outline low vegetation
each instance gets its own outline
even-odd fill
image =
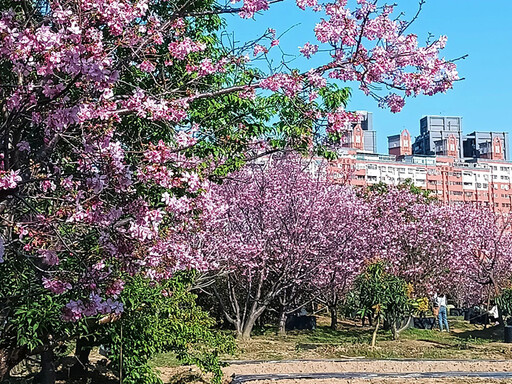
[[[274,327],[259,328],[252,339],[239,342],[235,356],[223,356],[228,360],[281,360],[304,359],[337,359],[358,357],[383,359],[400,358],[439,359],[512,359],[512,345],[503,343],[503,330],[499,325],[485,328],[481,325],[473,325],[454,317],[449,319],[452,329],[452,333],[442,333],[436,330],[408,329],[402,332],[399,340],[392,340],[391,332],[379,330],[379,344],[372,348],[370,344],[373,332],[373,327],[362,327],[350,321],[341,321],[338,330],[332,330],[329,326],[327,317],[320,317],[318,329],[310,331],[291,331],[284,335],[278,335]],[[153,360],[154,366],[171,366],[177,364],[173,354],[162,354]]]

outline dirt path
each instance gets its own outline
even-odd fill
[[[432,372],[512,372],[512,360],[498,360],[494,361],[476,360],[379,360],[352,359],[329,361],[330,360],[307,361],[259,362],[252,362],[248,364],[238,363],[232,364],[224,369],[225,375],[230,376],[234,374],[241,375],[268,374],[311,373],[344,372],[387,373]]]
[[[311,361],[253,362],[246,363],[240,362],[235,363],[224,369],[226,383],[237,384],[247,383],[262,384],[272,383],[287,384],[295,383],[312,384],[324,384],[331,383],[335,384],[400,383],[481,383],[512,383],[512,361],[506,360],[485,361],[479,360],[460,360],[456,361],[444,360],[376,360],[349,359],[332,361],[327,360]]]
[[[228,366],[224,368],[224,384],[361,384],[441,384],[512,384],[512,360],[424,360],[404,359],[382,360],[359,359],[328,360],[301,360],[253,362],[234,361]],[[196,367],[167,367],[160,368],[161,376],[165,383],[209,384],[208,375],[202,375]]]
[[[404,384],[404,379],[400,378],[396,379],[390,379],[374,378],[372,379],[326,379],[304,380],[281,380],[283,381],[267,380],[253,382],[250,384]],[[466,378],[452,379],[441,379],[438,378],[434,379],[407,379],[407,383],[416,384],[508,384],[512,383],[510,380],[481,378],[483,379]]]

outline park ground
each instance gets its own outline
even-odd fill
[[[488,326],[485,330],[482,325],[473,325],[459,318],[450,318],[452,333],[429,330],[409,329],[402,332],[398,341],[392,341],[390,332],[380,332],[376,348],[370,347],[372,329],[349,321],[341,321],[336,331],[329,329],[327,318],[320,318],[318,329],[311,331],[293,331],[283,336],[278,336],[273,328],[258,329],[251,340],[238,342],[238,350],[235,356],[224,357],[232,363],[224,369],[225,383],[229,383],[234,375],[305,373],[330,372],[373,372],[377,373],[402,372],[439,372],[452,371],[481,372],[512,371],[512,344],[503,343],[503,329],[499,326]],[[167,354],[157,356],[153,361],[153,365],[159,369],[165,383],[206,383],[207,379],[192,367],[176,367],[174,356]],[[405,383],[404,379],[387,379],[374,378],[357,380],[334,379],[261,381],[251,382],[259,384],[274,383],[284,384],[297,383],[312,384],[379,383],[386,384]],[[457,379],[408,379],[407,382],[422,383],[512,383],[512,379],[477,379],[459,378]],[[393,359],[420,359],[420,362],[398,361]]]
[[[390,332],[380,331],[376,348],[369,347],[372,329],[350,321],[341,321],[336,331],[329,328],[327,318],[319,317],[317,330],[308,331],[293,331],[281,336],[276,335],[276,330],[272,327],[257,329],[251,340],[238,342],[238,350],[234,356],[222,356],[227,365],[224,369],[224,384],[233,383],[233,378],[258,374],[310,374],[331,372],[393,373],[428,372],[512,372],[512,344],[503,343],[503,329],[499,326],[488,326],[485,330],[482,325],[473,325],[459,318],[450,318],[452,333],[442,333],[436,330],[409,329],[402,332],[399,340],[392,341]],[[500,379],[458,378],[453,379],[395,378],[372,377],[359,379],[311,379],[267,380],[251,381],[250,384],[329,384],[387,384],[410,383],[420,384],[441,383],[449,384],[512,383],[512,379]],[[209,377],[192,366],[180,366],[173,354],[160,354],[153,359],[152,365],[159,370],[164,383],[189,384],[209,384]],[[106,368],[104,358],[95,351],[92,360],[96,362],[98,374],[87,383],[118,383]],[[31,382],[26,370],[20,367],[19,378],[12,383],[23,384]],[[78,382],[61,379],[58,384],[78,384]],[[61,367],[61,373],[66,369]]]

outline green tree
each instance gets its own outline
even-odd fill
[[[380,260],[368,265],[362,273],[356,278],[355,287],[362,316],[366,316],[369,312],[373,318],[375,327],[372,337],[371,345],[375,347],[377,332],[385,320],[391,327],[392,335],[394,340],[398,339],[400,330],[399,324],[403,317],[409,313],[411,309],[407,292],[407,283],[402,279],[386,271],[386,265]]]
[[[200,307],[196,304],[196,296],[189,291],[193,283],[191,273],[180,273],[175,278],[156,284],[139,277],[133,280],[124,290],[120,298],[125,306],[125,313],[119,320],[106,324],[104,330],[115,372],[122,372],[124,384],[144,383],[155,384],[163,382],[149,365],[149,360],[157,353],[174,351],[179,361],[185,364],[193,364],[206,371],[213,373],[213,383],[220,383],[222,375],[221,366],[218,358],[219,354],[232,353],[235,347],[234,338],[229,334],[225,334],[214,329],[215,321]]]

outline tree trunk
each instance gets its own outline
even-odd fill
[[[331,306],[329,306],[329,309],[331,317],[331,322],[330,327],[332,330],[336,330],[337,326],[338,319],[337,312],[337,306],[335,305]]]
[[[76,342],[75,356],[76,360],[75,364],[70,368],[70,377],[75,378],[82,378],[87,376],[87,366],[89,363],[89,355],[92,349],[87,338],[78,338]]]
[[[279,335],[285,335],[286,333],[286,322],[287,316],[286,311],[282,308],[279,315],[278,334]]]
[[[4,381],[8,375],[11,369],[15,367],[18,364],[26,357],[27,351],[25,347],[19,347],[5,346],[5,345],[0,348],[0,382]]]
[[[498,321],[500,326],[502,327],[506,325],[504,320],[502,311],[500,307],[498,305]]]
[[[376,326],[373,333],[372,338],[371,347],[375,347],[376,340],[377,334],[379,328],[380,322],[380,316],[377,317]]]
[[[40,384],[55,384],[56,378],[55,366],[54,357],[54,351],[51,346],[47,346],[41,354],[41,361]]]
[[[242,326],[241,321],[237,321],[235,324],[235,330],[236,338],[242,338],[243,331],[243,327]]]
[[[251,334],[256,321],[259,316],[255,316],[253,313],[248,319],[243,327],[243,329],[240,335],[242,339],[249,339],[251,338]]]
[[[251,324],[247,323],[246,324],[243,329],[243,330],[239,335],[240,338],[244,340],[249,340],[251,337],[252,330],[254,325],[254,323]]]
[[[399,338],[399,332],[397,326],[397,322],[395,321],[390,321],[391,325],[392,339],[394,340],[398,340]]]

